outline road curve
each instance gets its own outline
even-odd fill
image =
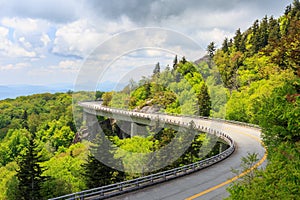
[[[232,169],[241,170],[240,163],[241,165],[241,158],[247,156],[248,153],[258,153],[259,161],[255,167],[266,165],[266,151],[261,143],[260,138],[261,133],[259,129],[252,128],[224,122],[208,120],[199,118],[187,117],[181,117],[182,122],[188,123],[192,120],[195,122],[197,126],[203,126],[222,131],[228,135],[235,141],[236,149],[234,153],[228,158],[210,167],[191,174],[186,176],[156,185],[111,198],[113,200],[119,200],[123,199],[128,200],[163,200],[161,199],[180,200],[185,199],[189,200],[194,199],[214,199],[212,200],[221,199],[228,196],[226,188],[233,180],[237,179],[236,175],[232,173]],[[174,116],[168,116],[172,118]]]

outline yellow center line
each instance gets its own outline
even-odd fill
[[[199,197],[204,195],[215,190],[224,186],[240,178],[249,173],[258,167],[266,160],[267,156],[267,151],[265,146],[263,142],[258,137],[245,133],[239,132],[239,133],[247,136],[252,138],[260,143],[262,143],[261,144],[265,150],[265,153],[261,160],[258,161],[255,165],[238,175],[226,181],[208,189],[201,192],[185,199],[186,200],[192,200]]]

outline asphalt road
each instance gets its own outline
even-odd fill
[[[199,125],[211,128],[215,130],[221,130],[231,137],[235,142],[236,148],[235,152],[228,158],[212,166],[189,175],[166,182],[139,190],[111,198],[113,200],[155,200],[180,200],[185,199],[189,200],[194,199],[216,200],[225,198],[229,195],[226,189],[232,181],[231,178],[236,178],[236,174],[232,173],[232,169],[240,170],[242,173],[242,170],[240,166],[242,157],[246,157],[248,153],[257,153],[259,160],[259,167],[264,167],[266,164],[266,153],[264,148],[260,142],[260,130],[248,127],[245,127],[234,124],[230,124],[222,122],[207,120],[198,118],[161,115],[160,118],[163,119],[174,120],[186,123],[189,123],[192,119],[198,127]],[[90,105],[96,105],[92,102],[83,104]]]
[[[153,186],[140,190],[112,198],[109,199],[116,200],[162,200],[162,199],[166,200],[199,199],[212,200],[223,199],[229,195],[225,188],[231,183],[197,197],[197,194],[204,192],[229,180],[236,176],[232,171],[232,169],[236,169],[241,170],[240,163],[241,165],[241,158],[247,156],[247,153],[258,153],[260,161],[265,156],[265,150],[258,140],[260,137],[260,131],[256,129],[237,126],[238,125],[219,123],[213,123],[205,121],[196,121],[197,124],[208,124],[212,127],[224,130],[236,141],[236,150],[230,157],[221,162],[210,167],[186,176]],[[265,160],[261,166],[265,166],[266,162]]]

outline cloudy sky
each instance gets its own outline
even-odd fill
[[[125,42],[117,37],[122,33],[145,27],[156,27],[183,35],[196,43],[203,51],[209,42],[215,41],[219,46],[225,37],[232,37],[237,28],[244,30],[252,24],[255,19],[260,19],[265,15],[278,17],[283,14],[285,8],[293,0],[283,0],[277,1],[269,0],[157,0],[68,0],[0,0],[0,85],[20,84],[45,85],[73,84],[80,72],[80,68],[90,61],[89,56],[98,50],[105,48],[107,54],[111,53],[106,49],[127,49],[130,53],[118,52],[122,55],[113,54],[119,58],[115,63],[114,70],[107,70],[104,81],[109,81],[109,77],[116,77],[114,75],[128,66],[138,65],[144,67],[159,62],[166,66],[173,56],[172,53],[155,49],[132,51],[132,48],[123,47],[141,40],[153,41],[143,45],[156,47],[157,43],[163,44],[164,49],[170,48],[173,53],[191,54],[188,50],[181,52],[180,36],[173,34],[169,34],[164,31],[147,34],[144,29],[142,34],[135,33],[128,35]],[[103,45],[106,41],[111,41],[115,35],[119,40],[112,45]],[[185,55],[191,59],[197,58],[196,50],[193,56]],[[199,58],[202,53],[197,49]],[[98,54],[101,59],[106,55]],[[129,39],[131,43],[126,42]]]

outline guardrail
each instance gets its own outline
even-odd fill
[[[132,191],[163,182],[179,177],[186,175],[210,166],[219,162],[230,156],[235,150],[235,145],[233,139],[223,132],[202,126],[195,127],[200,131],[202,131],[213,134],[222,139],[230,145],[230,147],[224,151],[214,156],[201,161],[200,161],[180,167],[142,177],[109,185],[91,189],[50,199],[51,200],[58,200],[65,199],[69,200],[84,199],[103,199],[118,195]],[[222,119],[215,119],[206,117],[196,116],[173,115],[173,116],[195,118],[206,120],[222,121],[221,122],[237,124],[241,126],[246,126],[255,128],[259,128],[258,126],[241,122],[231,121],[226,120]],[[121,114],[131,113],[132,112],[127,110],[121,109],[114,109],[101,106],[89,105],[85,105],[79,102],[79,105],[93,109],[101,109],[105,108],[106,112],[120,110],[125,111]],[[153,113],[155,114],[166,115],[168,114],[162,113]],[[167,122],[171,123],[178,124],[176,122]],[[188,127],[188,124],[183,124],[181,124]],[[147,115],[143,115],[144,117]]]
[[[232,124],[236,124],[241,126],[252,127],[250,128],[260,129],[259,125],[236,121],[232,120],[227,120],[225,119],[208,117],[193,115],[187,115],[171,113],[155,112],[157,113],[152,113],[150,114],[157,115],[173,116],[180,117],[185,117],[198,119],[214,121]],[[79,102],[78,104],[84,107],[86,107],[97,110],[104,110],[113,112],[119,110],[119,111],[123,111],[129,113],[140,113],[147,114],[149,113],[145,113],[138,111],[139,112],[134,111],[130,111],[125,109],[119,108],[114,108],[106,107],[101,105],[101,101],[95,103],[99,104],[97,105],[93,105],[83,104],[86,102]],[[93,102],[91,101],[92,102],[87,102],[89,103]]]
[[[103,199],[122,194],[128,192],[136,190],[149,186],[170,180],[179,177],[195,172],[210,166],[219,162],[230,156],[234,152],[235,148],[233,139],[229,137],[229,136],[222,132],[217,131],[216,136],[226,141],[230,146],[229,148],[219,154],[201,161],[200,161],[180,167],[165,171],[138,178],[130,180],[109,185],[100,187],[87,190],[50,199],[51,200],[59,200],[64,199],[68,200],[85,199]]]

